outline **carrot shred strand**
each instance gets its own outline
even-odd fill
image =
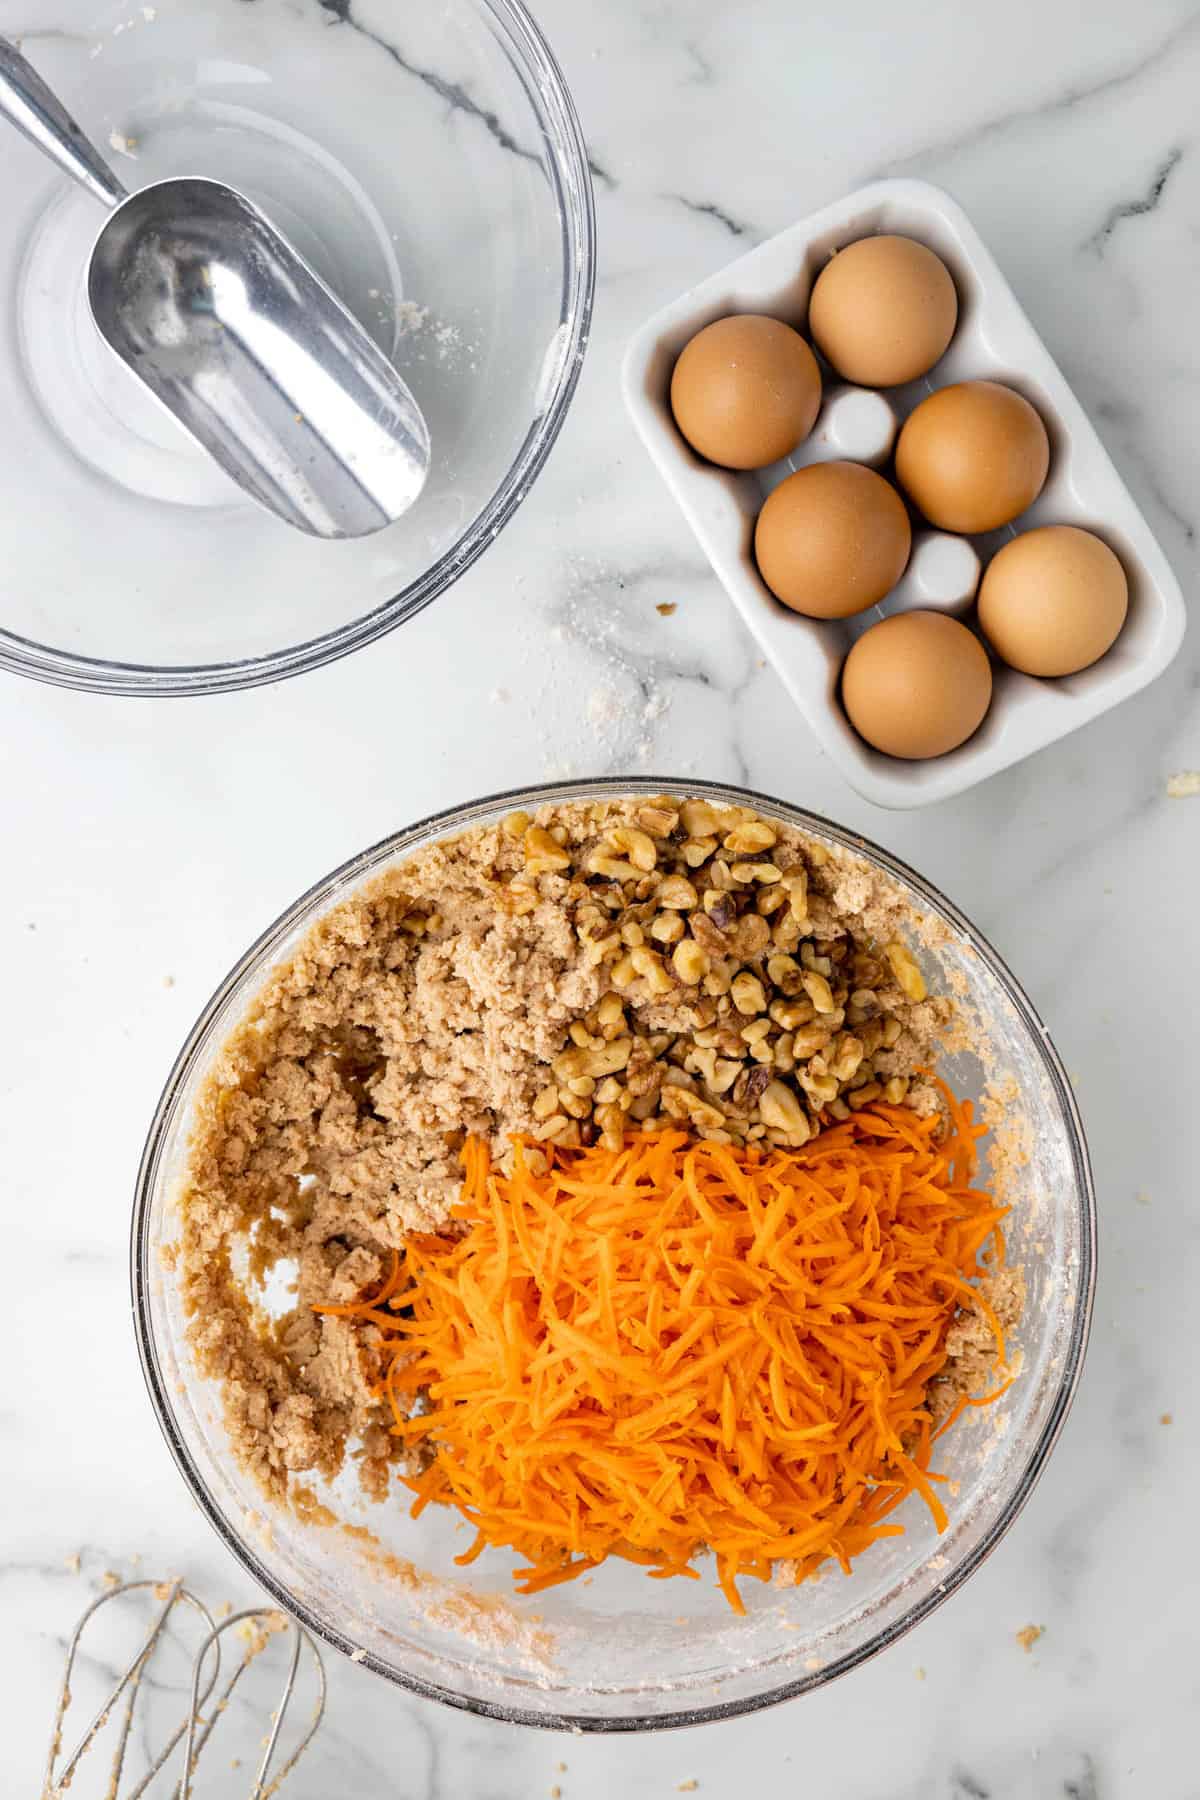
[[[673,1129],[629,1138],[621,1148],[550,1149],[516,1138],[510,1175],[493,1168],[484,1142],[468,1140],[455,1236],[412,1236],[378,1289],[355,1303],[314,1309],[352,1321],[379,1362],[378,1397],[391,1408],[394,1435],[425,1452],[422,1473],[405,1477],[416,1514],[433,1501],[456,1507],[477,1534],[460,1564],[497,1545],[525,1559],[514,1581],[528,1595],[588,1573],[612,1554],[643,1565],[653,1578],[695,1577],[694,1558],[709,1550],[728,1604],[741,1613],[740,1577],[766,1578],[782,1562],[801,1580],[830,1558],[848,1572],[855,1556],[902,1527],[883,1521],[913,1493],[925,1503],[939,1532],[948,1524],[931,1448],[967,1407],[988,1405],[1008,1389],[1003,1329],[976,1284],[1003,1264],[1002,1209],[975,1184],[981,1131],[967,1105],[943,1088],[948,1126],[878,1102],[796,1150],[709,1144]],[[947,1332],[961,1309],[976,1306],[994,1334],[996,1385],[984,1396],[962,1397],[935,1433],[930,1388],[947,1365]]]

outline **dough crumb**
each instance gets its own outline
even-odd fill
[[[397,327],[402,336],[422,330],[428,317],[428,308],[423,307],[412,301],[403,301],[398,303],[395,310]]]
[[[675,614],[677,610],[677,603],[669,602],[664,602],[656,604],[656,610],[658,614],[665,618],[669,618]]]
[[[77,1551],[68,1555],[64,1560],[64,1565],[69,1572],[75,1574],[79,1574],[81,1569],[81,1553]]]
[[[1200,796],[1200,770],[1183,770],[1169,775],[1166,784],[1166,796],[1173,799]]]
[[[1164,1426],[1173,1424],[1173,1414],[1170,1412],[1165,1412],[1160,1415],[1159,1423]]]
[[[1016,1641],[1026,1654],[1030,1653],[1037,1642],[1041,1639],[1045,1632],[1045,1626],[1029,1624],[1015,1633]]]

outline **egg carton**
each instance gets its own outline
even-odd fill
[[[966,215],[954,200],[933,185],[908,179],[877,182],[810,216],[732,263],[653,316],[634,336],[624,360],[623,389],[633,423],[722,583],[832,761],[858,792],[881,807],[911,808],[954,796],[1052,743],[1139,691],[1166,669],[1180,647],[1185,627],[1184,599],[1168,561],[1080,404]],[[1050,475],[1038,499],[1013,527],[965,542],[918,529],[909,566],[897,588],[879,605],[847,621],[814,621],[791,612],[772,596],[758,572],[752,549],[754,524],[768,491],[794,469],[839,455],[887,467],[897,426],[930,391],[970,377],[998,379],[1026,395],[1044,419],[1051,441]],[[879,232],[899,233],[924,242],[942,258],[955,280],[961,310],[951,347],[928,377],[885,394],[830,386],[812,434],[793,456],[767,470],[739,473],[714,467],[693,454],[674,424],[669,403],[670,375],[679,352],[695,333],[720,316],[743,311],[772,314],[804,330],[811,286],[832,253],[859,238]],[[1120,556],[1129,579],[1128,619],[1115,645],[1096,665],[1071,677],[1040,681],[995,662],[993,705],[977,733],[957,750],[927,762],[903,762],[871,749],[852,729],[837,698],[841,666],[853,640],[880,618],[901,610],[934,606],[970,621],[979,566],[1018,530],[1051,523],[1079,524],[1103,537]]]

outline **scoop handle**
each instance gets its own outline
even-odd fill
[[[23,135],[98,201],[110,209],[126,198],[126,192],[105,161],[34,68],[10,41],[0,36],[0,111]]]

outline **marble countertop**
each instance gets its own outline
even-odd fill
[[[959,800],[908,815],[877,812],[829,768],[740,625],[630,433],[615,377],[626,336],[649,311],[747,246],[872,176],[902,171],[943,183],[964,204],[1090,412],[1191,595],[1200,523],[1200,148],[1200,14],[1189,0],[1012,0],[982,9],[947,0],[804,8],[788,0],[541,1],[540,15],[574,89],[594,154],[602,258],[591,352],[571,417],[534,495],[486,558],[431,610],[372,649],[283,687],[195,702],[108,701],[5,678],[0,740],[3,889],[7,1271],[0,1438],[6,1497],[0,1534],[1,1787],[13,1795],[35,1792],[64,1635],[107,1569],[181,1568],[203,1593],[246,1603],[248,1586],[188,1501],[149,1412],[129,1328],[125,1247],[132,1180],[153,1100],[180,1041],[219,977],[263,925],[320,874],[399,824],[479,792],[568,773],[639,771],[736,779],[827,813],[882,841],[946,889],[1009,958],[1047,1020],[1076,1082],[1096,1164],[1102,1265],[1092,1346],[1080,1396],[1052,1463],[1019,1524],[966,1589],[880,1660],[801,1702],[731,1724],[656,1738],[581,1741],[516,1731],[413,1701],[338,1660],[325,1732],[294,1791],[380,1800],[666,1799],[693,1778],[701,1800],[799,1794],[850,1800],[1180,1800],[1200,1794],[1195,1752],[1200,1636],[1184,1551],[1200,1477],[1193,1325],[1200,1243],[1191,1143],[1200,983],[1195,937],[1200,798],[1168,798],[1168,777],[1200,766],[1200,634],[1159,684],[1101,721]],[[1014,1635],[1031,1622],[1046,1629],[1029,1653]]]

